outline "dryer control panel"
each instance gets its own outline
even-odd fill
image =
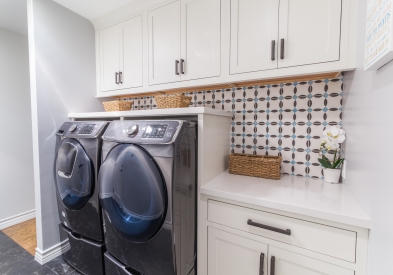
[[[96,137],[104,127],[103,126],[107,124],[107,122],[95,121],[87,121],[85,122],[79,121],[77,122],[65,122],[60,128],[57,132],[56,134],[60,136],[71,137],[75,137],[82,138],[84,137],[89,138]]]
[[[174,141],[183,124],[183,121],[173,120],[142,121],[113,121],[108,127],[103,136],[103,139],[113,141],[129,143],[151,144],[168,143]]]

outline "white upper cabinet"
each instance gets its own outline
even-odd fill
[[[120,60],[121,83],[120,85],[122,89],[130,88],[143,87],[143,44],[142,17],[138,16],[121,24],[120,28],[122,36],[122,47],[121,52],[123,56]]]
[[[334,61],[340,60],[340,43],[342,0],[280,0],[279,23],[280,28],[279,33],[280,44],[279,47],[280,55],[277,67],[281,68]]]
[[[332,77],[343,71],[353,70],[356,66],[357,0],[154,0],[149,1],[138,1],[120,10],[114,11],[92,21],[96,29],[97,87],[99,97],[120,96],[174,90],[195,88],[230,87],[235,84],[268,80],[310,75],[320,75],[327,78]]]
[[[254,275],[269,274],[267,268],[268,246],[265,244],[261,243],[216,229],[209,227],[208,232],[208,275],[237,275],[241,274],[248,275]]]
[[[233,74],[248,72],[259,71],[277,68],[278,26],[278,20],[279,0],[231,0],[230,39],[230,73]]]
[[[105,29],[100,32],[100,77],[101,75],[100,89],[102,92],[128,88],[143,87],[143,47],[142,24],[142,20],[141,16],[139,16],[122,23]]]
[[[148,12],[149,45],[149,84],[152,85],[180,81],[180,30],[180,2],[176,2]]]
[[[220,32],[220,0],[182,0],[148,12],[149,36],[149,84],[152,85],[168,83],[186,80],[198,79],[216,76],[220,76],[220,43],[221,39]]]
[[[187,80],[204,78],[218,76],[220,75],[220,57],[221,53],[220,49],[221,33],[221,9],[220,0],[181,0],[181,59],[183,71],[182,70],[181,80]]]
[[[120,49],[121,39],[120,30],[118,26],[114,26],[101,31],[100,34],[100,67],[101,71],[100,76],[100,82],[101,91],[109,91],[119,89],[119,84],[118,80],[120,68]]]
[[[268,268],[271,272],[268,274],[281,275],[354,275],[354,271],[321,261],[317,260],[295,253],[291,252],[271,246],[269,246],[269,251]]]

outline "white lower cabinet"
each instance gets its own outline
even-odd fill
[[[355,275],[354,271],[308,257],[272,246],[230,233],[210,227],[208,229],[208,275],[268,275]]]
[[[268,262],[268,268],[270,272],[267,274],[274,275],[354,275],[354,271],[342,268],[332,264],[310,258],[305,256],[281,249],[269,245]]]
[[[258,275],[267,274],[267,267],[268,245],[245,238],[213,228],[209,227],[208,232],[208,275]]]

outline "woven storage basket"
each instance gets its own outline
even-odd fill
[[[271,179],[280,179],[281,173],[281,167],[282,157],[278,156],[259,155],[243,154],[229,154],[229,173],[234,174],[250,176]]]
[[[190,106],[190,104],[192,97],[186,96],[182,94],[172,94],[168,95],[158,95],[154,97],[158,108],[160,109],[171,108],[185,108]]]
[[[121,100],[118,100],[114,101],[104,102],[102,103],[106,112],[121,111],[127,111],[131,110],[131,109],[133,102],[125,101]]]

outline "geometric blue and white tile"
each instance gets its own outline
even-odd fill
[[[342,102],[343,80],[341,75],[339,78],[331,79],[277,84],[217,90],[198,91],[186,93],[193,98],[190,107],[197,107],[201,106],[231,111],[233,115],[228,137],[231,141],[230,153],[238,153],[278,155],[283,156],[282,173],[317,178],[322,177],[322,169],[318,161],[319,154],[320,140],[324,127],[328,125],[341,125],[342,115]],[[154,98],[149,97],[127,99],[134,102],[133,109],[156,109]]]

